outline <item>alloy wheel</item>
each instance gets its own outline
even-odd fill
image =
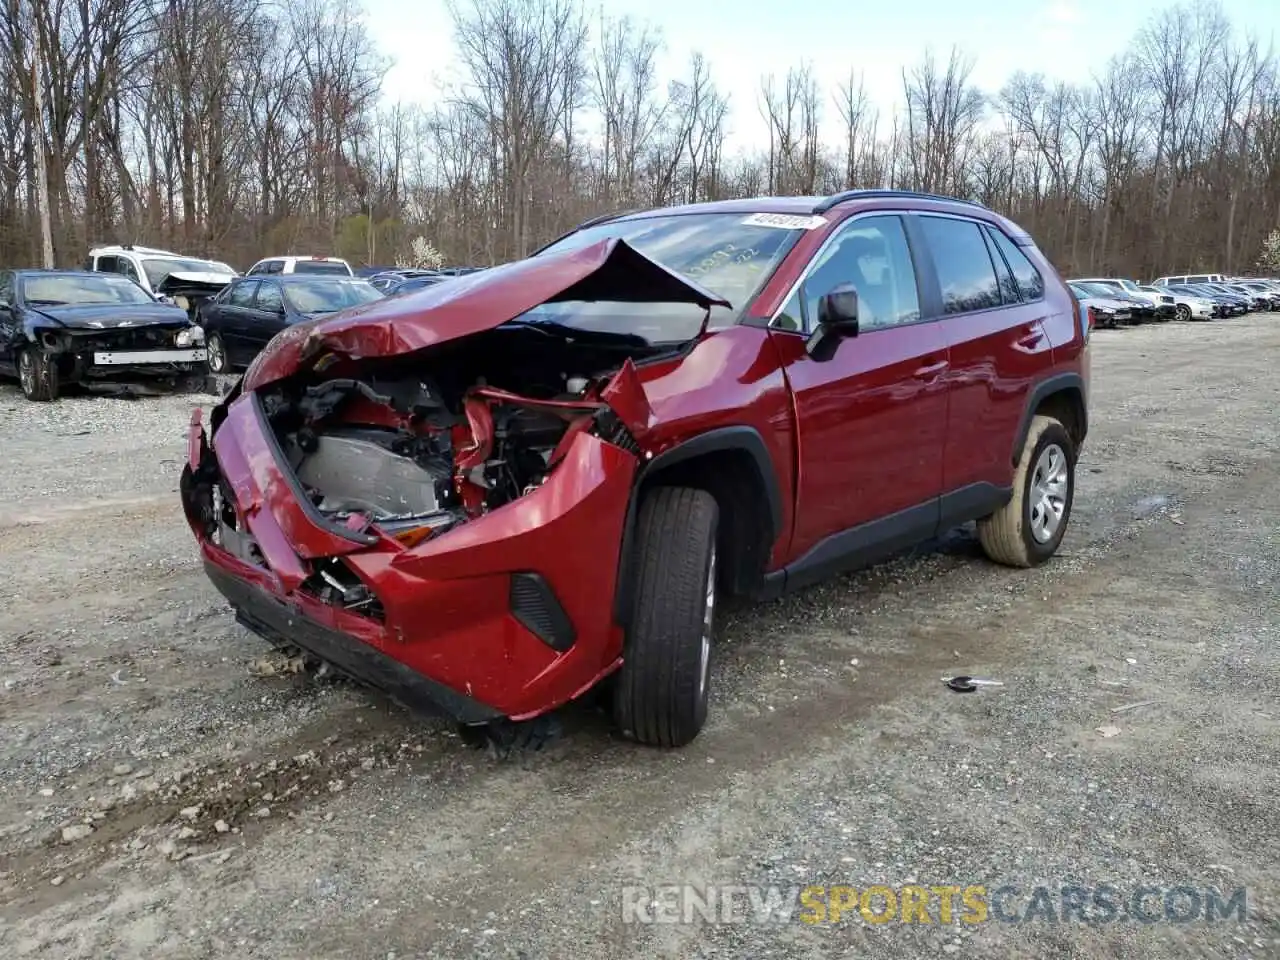
[[[25,395],[29,396],[36,391],[36,374],[33,360],[29,350],[23,350],[19,356],[19,377],[21,387]]]
[[[708,567],[705,600],[703,625],[700,652],[699,696],[704,695],[709,681],[710,654],[716,602],[717,555],[714,543],[711,549]]]
[[[224,343],[217,334],[211,334],[207,340],[206,345],[207,364],[213,373],[223,373],[227,371],[227,362]]]

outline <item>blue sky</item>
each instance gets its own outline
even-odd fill
[[[731,96],[730,146],[748,146],[766,134],[757,108],[761,76],[773,71],[781,78],[789,67],[809,59],[820,81],[831,90],[854,69],[863,73],[868,93],[885,114],[901,99],[903,66],[916,63],[928,46],[944,59],[953,43],[976,58],[973,79],[986,90],[996,90],[1016,70],[1036,71],[1070,80],[1084,80],[1126,46],[1149,17],[1170,4],[1156,0],[889,0],[608,0],[590,5],[593,10],[650,21],[660,28],[666,45],[660,60],[662,81],[678,75],[696,49],[708,59],[718,85]],[[451,23],[443,0],[364,0],[369,29],[381,52],[394,61],[383,88],[387,99],[429,104],[438,99],[439,84],[456,75]],[[1280,0],[1223,0],[1222,6],[1238,32],[1252,31],[1266,41],[1280,38]],[[834,130],[835,108],[828,100],[823,109]]]

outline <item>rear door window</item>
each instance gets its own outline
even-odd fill
[[[934,259],[945,315],[990,309],[1002,305],[1000,287],[992,260],[978,224],[968,220],[921,215],[919,222]]]
[[[98,256],[95,269],[96,272],[117,272],[117,266],[118,258],[112,254],[105,256]]]

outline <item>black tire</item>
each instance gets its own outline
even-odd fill
[[[495,759],[510,759],[520,754],[539,752],[552,745],[562,737],[563,729],[559,720],[551,715],[542,715],[529,720],[517,722],[509,720],[503,720],[477,725],[459,725],[458,732],[463,743],[471,748],[488,750]]]
[[[206,334],[205,344],[207,356],[206,362],[211,373],[219,375],[231,373],[231,366],[224,342],[220,335],[214,331]]]
[[[1027,568],[1043,564],[1055,554],[1069,525],[1075,485],[1076,449],[1069,434],[1061,422],[1051,417],[1038,415],[1033,418],[1015,474],[1013,497],[1003,508],[977,522],[980,543],[990,560],[1009,566]],[[1041,458],[1052,447],[1056,447],[1064,460],[1062,467],[1065,473],[1065,492],[1061,494],[1061,508],[1056,524],[1051,531],[1035,521],[1041,498],[1034,492],[1040,488]],[[1050,532],[1048,539],[1041,539],[1040,533]]]
[[[694,740],[706,721],[709,692],[709,649],[715,609],[716,540],[719,511],[714,497],[698,488],[660,487],[650,492],[641,506],[636,526],[634,606],[612,700],[614,720],[623,735],[646,745],[678,748]]]
[[[1181,322],[1189,322],[1192,318],[1190,307],[1185,304],[1178,304],[1176,307],[1176,318]]]
[[[27,400],[37,402],[48,402],[57,399],[59,386],[56,359],[36,346],[28,346],[20,351],[18,357],[18,368],[19,380],[22,391]]]

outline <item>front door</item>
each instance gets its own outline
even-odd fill
[[[220,325],[230,362],[237,365],[247,364],[257,352],[252,343],[253,310],[257,288],[260,282],[256,279],[234,281],[219,309]]]
[[[245,343],[247,355],[250,360],[260,352],[272,338],[286,326],[285,308],[279,282],[265,279],[259,283],[255,302],[252,311],[247,312],[248,319],[245,326]]]
[[[846,533],[823,548],[826,553],[856,549],[886,540],[910,541],[930,536],[936,531],[947,413],[947,347],[938,321],[923,319],[914,262],[902,220],[896,215],[879,213],[855,218],[840,226],[817,255],[801,285],[775,321],[771,335],[778,346],[795,401],[798,436],[797,508],[790,557],[797,558],[826,538]],[[839,341],[830,355],[816,359],[805,349],[809,333],[816,327],[817,305],[822,296],[842,283],[852,283],[859,293],[859,334]]]
[[[22,334],[15,311],[16,288],[13,273],[0,271],[0,366],[15,373],[15,347]]]

